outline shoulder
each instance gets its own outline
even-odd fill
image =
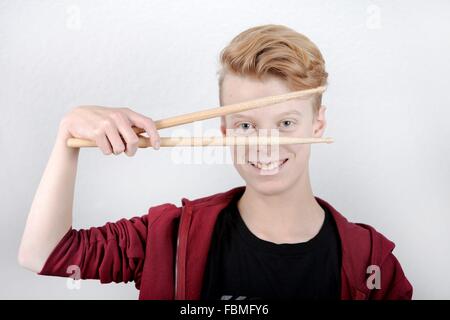
[[[242,194],[245,190],[245,186],[239,186],[228,190],[210,195],[190,200],[186,198],[182,198],[182,204],[183,206],[187,205],[198,208],[211,206],[218,205],[228,204],[233,198],[235,196],[240,193]]]
[[[363,257],[367,260],[376,261],[380,263],[395,247],[395,244],[372,226],[364,223],[357,223],[348,221],[346,217],[328,202],[320,198],[315,197],[319,204],[328,209],[336,224],[341,239],[342,245],[344,251],[350,251],[355,255]]]
[[[345,274],[350,285],[361,292],[365,292],[367,297],[377,299],[410,299],[412,295],[412,287],[405,275],[399,262],[393,253],[395,246],[394,242],[386,237],[372,226],[367,224],[350,222],[337,210],[326,201],[316,197],[316,200],[330,211],[336,223],[341,242],[342,254],[342,266]],[[373,279],[380,281],[378,290],[369,290],[368,283]],[[378,278],[374,277],[377,272],[381,276]]]
[[[182,213],[184,207],[194,211],[214,211],[214,207],[219,208],[228,204],[236,194],[244,191],[246,187],[240,186],[221,192],[190,200],[184,196],[181,200],[181,204],[179,207],[173,203],[165,203],[150,207],[145,218],[150,225],[159,221],[170,221],[179,218]]]

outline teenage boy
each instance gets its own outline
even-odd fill
[[[167,203],[149,208],[147,214],[83,230],[72,229],[72,206],[79,150],[66,147],[66,139],[73,137],[94,140],[104,154],[123,153],[133,157],[137,149],[138,138],[131,127],[136,126],[145,129],[155,149],[159,148],[159,135],[152,120],[127,108],[111,108],[95,106],[83,106],[74,109],[64,117],[60,124],[56,142],[31,207],[19,252],[20,265],[42,275],[69,276],[76,267],[82,279],[99,279],[102,283],[134,281],[140,292],[140,299],[368,299],[411,299],[412,288],[393,252],[394,244],[370,226],[348,222],[331,204],[313,195],[309,174],[310,144],[280,145],[277,153],[253,145],[237,155],[233,152],[234,165],[246,184],[224,192],[193,200],[183,198],[181,206]],[[220,55],[219,90],[220,104],[224,105],[326,85],[328,75],[322,55],[314,43],[300,33],[281,25],[265,25],[249,29],[236,36]],[[264,130],[276,130],[280,136],[305,137],[322,137],[326,127],[325,108],[321,104],[321,94],[221,117],[222,134],[254,135]],[[249,157],[254,151],[258,157]]]

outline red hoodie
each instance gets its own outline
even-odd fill
[[[50,255],[39,274],[86,279],[99,279],[101,283],[135,281],[136,288],[140,290],[139,299],[183,299],[200,300],[203,277],[213,230],[218,215],[230,202],[235,194],[244,192],[244,186],[221,193],[191,201],[183,197],[181,208],[169,203],[149,208],[147,215],[130,219],[124,219],[99,227],[86,230],[69,230]],[[406,278],[398,261],[392,253],[395,244],[368,225],[351,223],[327,202],[315,196],[319,204],[329,209],[336,223],[342,247],[341,288],[341,299],[412,299],[412,286]],[[372,265],[379,266],[380,284],[379,288],[369,289],[366,283],[371,273],[367,268]],[[74,266],[79,272],[74,273]]]

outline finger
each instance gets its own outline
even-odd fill
[[[112,120],[106,119],[105,119],[102,125],[103,130],[104,130],[109,141],[112,147],[114,154],[118,155],[118,154],[122,153],[125,149],[125,146],[123,141],[119,134],[118,130],[116,126]]]
[[[104,155],[110,155],[112,152],[112,147],[106,135],[103,131],[97,131],[99,132],[95,134],[95,139],[96,145],[100,148]]]
[[[154,122],[151,118],[147,117],[135,112],[128,108],[125,108],[126,112],[131,122],[136,126],[145,130],[148,135],[150,139],[151,144],[155,150],[159,149],[160,145],[160,137],[158,131]]]
[[[139,138],[135,132],[131,128],[132,125],[130,121],[127,116],[122,113],[113,113],[111,116],[114,120],[119,132],[125,141],[125,152],[128,156],[132,156],[136,153],[138,145]]]

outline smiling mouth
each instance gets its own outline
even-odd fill
[[[264,163],[257,161],[259,162],[256,162],[248,161],[249,164],[258,169],[264,171],[269,171],[273,170],[278,169],[284,165],[288,160],[288,158],[285,159],[277,161],[266,162]]]

